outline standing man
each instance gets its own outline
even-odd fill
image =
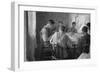
[[[41,38],[45,46],[46,43],[47,45],[47,43],[50,39],[51,36],[54,32],[55,28],[55,24],[54,20],[48,20],[47,24],[42,28],[41,33]]]

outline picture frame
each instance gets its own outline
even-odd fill
[[[71,67],[76,66],[74,67],[81,66],[89,66],[93,65],[93,67],[96,63],[97,58],[96,57],[96,49],[94,43],[94,38],[96,38],[92,36],[96,34],[92,32],[95,32],[95,25],[93,24],[96,24],[96,8],[94,7],[84,6],[70,5],[66,5],[66,7],[54,6],[47,6],[39,5],[35,5],[31,3],[26,3],[16,2],[12,2],[11,7],[11,69],[15,71],[26,70],[31,70],[44,69],[53,68],[57,67],[56,68],[64,67],[68,68],[66,67]],[[89,47],[93,48],[91,50],[91,57],[90,59],[86,59],[72,60],[68,60],[52,61],[47,61],[31,62],[25,62],[24,60],[25,56],[24,58],[24,52],[25,48],[24,50],[25,45],[24,40],[25,36],[24,25],[24,11],[45,11],[49,12],[47,11],[56,12],[61,12],[78,13],[89,13],[91,16],[91,36],[92,34],[91,39],[91,46]]]

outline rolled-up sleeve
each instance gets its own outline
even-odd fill
[[[48,38],[46,29],[43,28],[41,32],[42,33],[41,36],[44,42],[46,42]]]

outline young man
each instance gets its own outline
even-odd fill
[[[64,27],[63,22],[58,22],[59,25],[58,30],[59,31],[55,32],[50,41],[51,43],[54,47],[55,53],[55,57],[58,59],[62,59],[67,58],[68,55],[67,54],[66,48],[65,45],[66,47],[65,42],[67,40],[64,40],[65,32],[66,34],[65,29],[65,25]]]
[[[40,56],[41,60],[51,60],[52,58],[53,50],[52,49],[52,45],[50,43],[50,39],[51,37],[54,32],[55,28],[55,24],[54,20],[48,20],[47,24],[45,25],[44,26],[41,30],[40,33],[41,44],[40,42],[41,46],[40,44],[41,53],[40,51],[41,57]]]
[[[70,30],[68,31],[71,32],[76,33],[77,31],[76,27],[75,29],[76,25],[76,22],[72,22],[72,26]]]
[[[49,20],[46,25],[42,28],[41,33],[41,37],[43,42],[45,43],[49,41],[51,36],[53,33],[55,29],[55,24],[54,20]]]
[[[63,22],[59,21],[61,22],[58,22],[58,25],[57,30],[52,36],[50,40],[50,41],[52,44],[56,44],[61,41],[59,40],[61,39],[64,34],[65,36],[65,26],[63,26]]]

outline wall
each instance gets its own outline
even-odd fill
[[[40,25],[41,25],[40,28],[41,30],[43,26],[47,24],[48,20],[52,19],[53,20],[55,21],[56,25],[58,25],[58,21],[62,21],[64,25],[69,26],[68,23],[69,25],[69,14],[68,13],[64,13],[54,12],[39,12],[35,13],[37,14],[37,24]]]
[[[72,26],[72,22],[76,22],[76,30],[77,28],[78,32],[81,32],[82,27],[85,26],[89,21],[90,23],[90,14],[74,13],[66,13],[52,12],[38,12],[36,13],[37,15],[37,23],[38,25],[36,26],[42,25],[38,28],[41,30],[44,25],[46,25],[49,19],[53,19],[55,21],[56,25],[58,25],[58,21],[62,21],[65,26],[69,28],[73,27]]]
[[[67,73],[65,72],[72,73],[81,73],[79,72],[84,73],[100,73],[100,48],[99,44],[100,46],[99,42],[100,38],[100,20],[99,22],[100,16],[100,2],[99,2],[100,0],[1,0],[0,3],[0,73],[13,73],[13,71],[10,71],[8,68],[10,67],[11,55],[10,57],[11,53],[11,18],[10,20],[11,16],[11,10],[10,12],[11,6],[11,1],[20,1],[24,2],[28,3],[26,2],[32,2],[30,3],[41,5],[39,4],[44,5],[49,5],[64,6],[72,4],[76,5],[91,6],[96,6],[98,8],[97,13],[97,18],[96,16],[97,23],[93,25],[95,25],[94,29],[95,27],[95,32],[94,34],[96,35],[93,35],[93,39],[95,40],[95,50],[96,48],[98,52],[95,53],[99,54],[97,56],[98,60],[97,61],[98,65],[97,66],[85,67],[72,67],[74,68],[68,67],[70,68],[63,67],[51,69],[52,68],[48,69],[40,70],[26,71],[22,71],[19,73],[28,73],[26,72],[33,73]]]

